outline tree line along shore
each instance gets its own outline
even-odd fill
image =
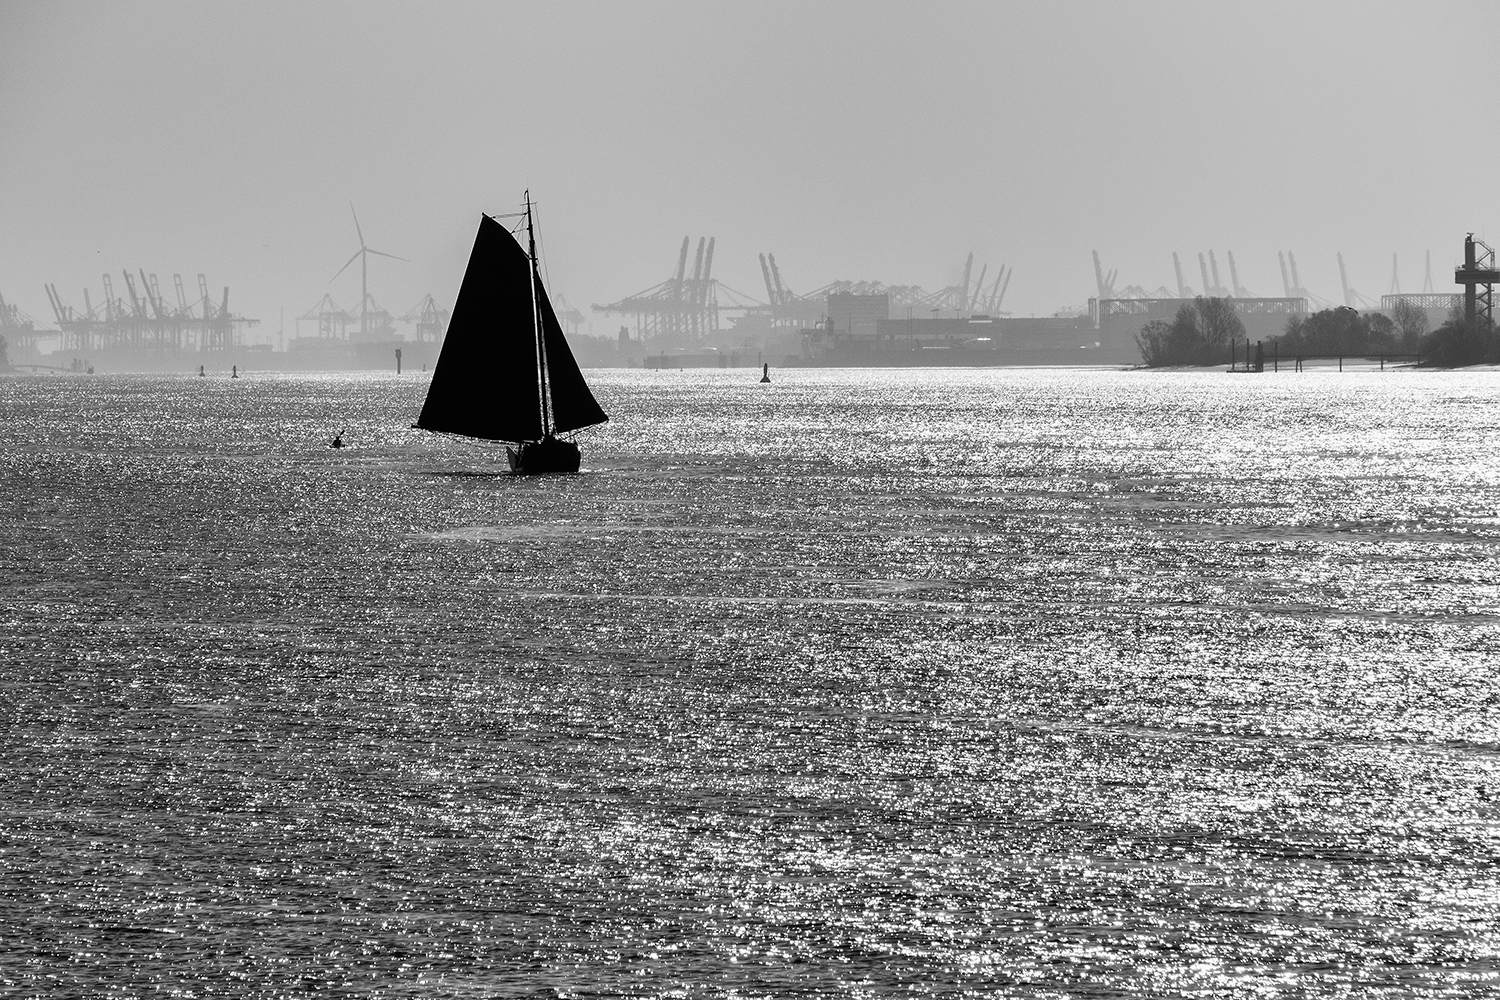
[[[1398,302],[1389,314],[1357,311],[1344,305],[1288,319],[1284,332],[1269,344],[1282,357],[1419,356],[1424,367],[1458,367],[1497,361],[1494,323],[1481,318],[1469,323],[1458,309],[1444,323],[1429,331],[1427,313],[1413,305]],[[1231,363],[1233,344],[1246,339],[1245,328],[1230,297],[1200,297],[1182,305],[1173,319],[1148,321],[1135,336],[1145,367],[1206,366]]]

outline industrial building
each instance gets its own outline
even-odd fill
[[[1131,360],[1104,353],[1090,317],[1012,317],[983,314],[918,316],[913,308],[903,309],[906,315],[894,317],[889,295],[836,292],[827,295],[826,317],[818,324],[801,330],[801,361],[812,364],[847,365],[977,365],[1114,363]]]

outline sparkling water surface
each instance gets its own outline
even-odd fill
[[[1266,373],[1015,370],[781,370],[767,387],[754,371],[590,372],[611,423],[582,435],[582,475],[513,480],[498,449],[409,429],[427,386],[422,374],[0,377],[0,991],[8,996],[588,996],[1481,997],[1500,985],[1500,372]]]

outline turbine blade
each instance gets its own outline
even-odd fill
[[[361,250],[356,252],[342,268],[330,279],[330,283],[340,275],[357,259],[366,252],[363,247]]]
[[[354,218],[357,233],[362,249],[365,245],[361,231],[357,218],[352,201],[350,202],[351,214]]]
[[[397,256],[380,251],[366,248],[366,249],[362,251],[370,254],[383,256],[402,261],[409,262],[406,258],[402,258]]]

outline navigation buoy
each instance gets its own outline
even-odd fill
[[[764,383],[770,383],[771,381],[769,374],[769,367],[767,362],[763,366],[763,375],[759,382]]]
[[[199,376],[202,377],[206,377],[205,369],[204,365],[200,365]]]
[[[232,368],[232,378],[238,378],[237,365],[233,365]]]

